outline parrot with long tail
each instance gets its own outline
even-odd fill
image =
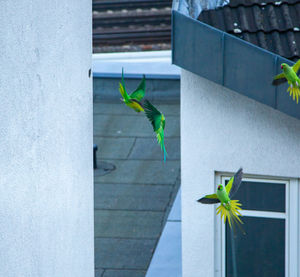
[[[119,82],[119,90],[123,98],[120,99],[128,106],[138,112],[144,111],[143,104],[140,102],[143,98],[145,94],[145,75],[143,75],[143,77],[139,85],[135,91],[134,91],[129,95],[126,91],[125,86],[123,72],[123,68],[122,71],[122,79],[120,84]]]
[[[147,118],[148,118],[152,125],[153,129],[156,134],[157,140],[159,145],[160,145],[164,155],[164,163],[166,160],[167,154],[164,143],[164,136],[165,122],[165,118],[163,114],[158,110],[147,100],[145,100],[144,107]]]
[[[283,63],[281,64],[281,68],[283,72],[275,76],[272,83],[274,85],[278,85],[283,83],[287,81],[289,85],[288,89],[287,90],[290,94],[290,96],[293,95],[293,100],[297,99],[296,100],[297,104],[298,104],[300,93],[300,80],[297,74],[298,71],[300,67],[300,60],[299,60],[292,66],[287,65],[289,64]]]
[[[238,190],[242,181],[243,171],[241,167],[229,181],[225,187],[221,184],[218,185],[216,193],[207,195],[198,200],[197,201],[203,204],[211,204],[222,203],[217,208],[217,214],[221,214],[221,219],[224,219],[224,225],[227,220],[231,230],[234,224],[235,224],[244,232],[241,227],[243,223],[239,217],[241,215],[239,211],[241,210],[241,203],[239,203],[239,200],[233,200],[231,199],[235,194]]]

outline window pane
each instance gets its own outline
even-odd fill
[[[243,181],[238,191],[234,196],[233,199],[238,199],[242,204],[242,209],[249,210],[257,210],[268,211],[281,212],[285,212],[285,184],[257,182]],[[225,182],[227,185],[228,181]]]
[[[253,276],[262,277],[284,277],[285,271],[285,219],[258,218],[254,217],[243,217],[242,219],[244,223],[243,227],[246,232],[245,236],[237,229],[232,241],[232,232],[228,226],[226,228],[226,277],[255,277]],[[235,256],[236,266],[236,275],[234,275],[233,257]],[[236,251],[232,251],[233,248]]]

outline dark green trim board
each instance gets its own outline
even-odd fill
[[[287,93],[287,84],[276,86],[272,86],[272,80],[274,76],[280,72],[280,64],[284,62],[292,66],[293,62],[284,58],[210,26],[192,18],[187,15],[186,8],[184,11],[179,7],[184,6],[185,0],[182,0],[183,4],[180,6],[181,0],[174,0],[172,15],[172,63],[182,68],[239,93],[291,116],[300,119],[300,104],[296,104]]]

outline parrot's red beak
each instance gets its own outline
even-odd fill
[[[217,189],[220,190],[220,184]]]
[[[283,69],[283,66],[281,64],[281,69]]]

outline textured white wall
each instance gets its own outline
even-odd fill
[[[0,2],[0,112],[1,116],[0,135],[0,276],[11,277],[21,276],[40,277],[93,277],[94,258],[93,251],[93,182],[92,159],[92,80],[88,76],[88,71],[91,66],[91,1],[83,0],[53,0],[9,0]]]
[[[234,172],[242,165],[245,173],[281,177],[294,177],[299,178],[300,174],[299,168],[300,160],[300,121],[205,79],[186,71],[182,70],[181,81],[181,159],[182,181],[182,197],[183,277],[190,277],[202,276],[209,277],[214,276],[214,223],[215,207],[210,205],[201,205],[195,201],[204,195],[215,191],[215,171]]]

